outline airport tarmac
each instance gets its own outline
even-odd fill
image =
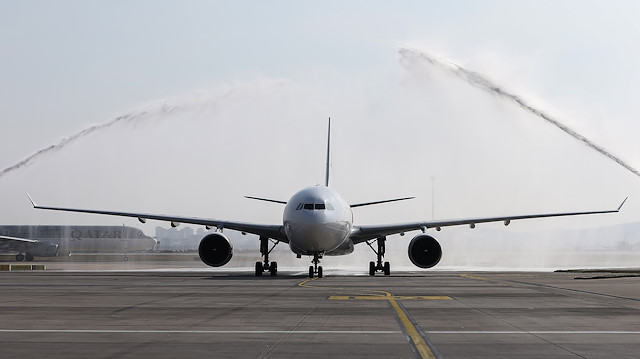
[[[121,358],[144,357],[165,358],[188,357],[241,358],[514,358],[637,358],[640,351],[640,278],[627,274],[579,273],[546,273],[450,272],[430,271],[394,273],[389,277],[326,270],[325,278],[309,280],[303,271],[281,269],[278,276],[254,277],[249,270],[205,270],[193,268],[186,270],[100,272],[88,271],[0,272],[2,299],[0,306],[0,342],[3,358]]]

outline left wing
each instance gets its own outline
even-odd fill
[[[476,223],[496,222],[503,221],[505,225],[509,225],[511,220],[552,217],[569,216],[594,214],[615,213],[619,212],[627,199],[626,197],[616,210],[577,212],[555,213],[508,216],[460,219],[427,221],[399,224],[358,226],[354,226],[350,235],[351,240],[355,244],[377,238],[415,230],[425,230],[429,228],[435,228],[439,229],[442,227],[469,224],[471,228],[475,228]]]
[[[283,242],[288,243],[289,242],[282,225],[268,225],[220,220],[203,218],[161,215],[146,213],[124,212],[85,209],[39,206],[28,196],[34,208],[39,209],[97,214],[137,218],[140,222],[145,223],[147,219],[167,221],[174,227],[181,223],[203,225],[211,228],[228,229],[264,236]]]

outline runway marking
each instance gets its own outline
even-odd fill
[[[332,300],[388,300],[389,298],[385,296],[371,295],[365,296],[331,296],[327,299]],[[399,300],[452,300],[452,298],[447,296],[393,296],[394,299]]]
[[[436,357],[416,328],[410,320],[408,315],[404,309],[400,307],[397,301],[393,297],[390,293],[387,293],[389,297],[389,302],[392,306],[396,312],[396,313],[406,332],[410,337],[419,353],[423,359],[435,359]]]
[[[488,281],[489,279],[482,277],[475,276],[467,274],[461,274],[458,276],[471,279],[475,279],[479,280]]]
[[[394,297],[390,292],[369,290],[354,290],[357,291],[375,293],[380,293],[376,295],[358,296],[376,300],[386,300],[394,310],[404,332],[409,338],[412,345],[422,359],[436,359],[437,357],[432,350],[432,348],[411,320],[408,313],[406,311],[398,302],[398,298]],[[354,291],[353,289],[337,288],[312,285],[307,285],[310,282],[318,278],[314,278],[299,282],[297,286],[313,288],[321,288],[339,290],[347,290]],[[342,296],[347,298],[350,296]]]
[[[121,333],[125,334],[129,333],[170,334],[366,334],[399,334],[403,331],[358,331],[338,330],[334,331],[322,330],[304,330],[300,331],[280,330],[173,330],[154,330],[142,329],[138,330],[134,329],[125,330],[109,329],[0,329],[0,333]],[[640,335],[640,331],[438,331],[426,331],[427,334],[453,334],[458,335],[462,334],[477,335],[502,335],[515,334],[526,335],[530,334],[543,335],[631,335]]]
[[[623,334],[636,335],[640,335],[640,331],[427,331],[427,333],[432,334],[494,334],[498,335],[511,334],[558,334],[581,335],[619,335]]]
[[[403,332],[399,331],[354,331],[338,330],[334,331],[318,330],[314,331],[310,330],[297,331],[285,330],[201,330],[134,330],[124,330],[90,329],[4,329],[0,329],[0,333],[121,333],[125,334],[132,333],[169,334],[363,334],[367,335],[372,334],[399,334]]]

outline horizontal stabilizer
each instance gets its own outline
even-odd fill
[[[245,198],[257,200],[276,203],[282,204],[286,204],[288,202],[276,200],[271,199],[261,198],[249,196],[244,196]]]
[[[355,204],[351,204],[350,207],[352,208],[365,206],[378,204],[392,202],[406,200],[413,199],[416,197],[406,197],[402,198],[392,199],[379,201],[362,203]]]

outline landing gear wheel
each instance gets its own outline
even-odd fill
[[[16,257],[16,261],[20,262],[24,261],[25,257],[24,255],[20,253],[21,254],[17,254]]]
[[[309,268],[309,278],[313,278],[314,276],[314,268],[315,267],[311,266]]]
[[[323,276],[323,270],[322,266],[320,266],[318,267],[317,276],[318,278],[322,278]]]
[[[277,274],[277,262],[271,262],[269,267],[269,271],[272,276],[278,275]]]
[[[256,262],[255,265],[255,276],[262,276],[264,269],[262,262]]]
[[[26,261],[32,261],[34,260],[34,256],[32,254],[28,253],[26,253],[25,258]]]
[[[369,275],[374,276],[377,271],[383,272],[386,277],[390,275],[390,262],[382,262],[386,251],[386,247],[385,243],[386,241],[386,237],[379,237],[376,239],[377,245],[377,250],[372,246],[371,241],[366,241],[366,242],[376,255],[378,261],[374,262],[372,260],[369,264]]]
[[[127,262],[128,260],[128,256],[125,255],[123,258],[123,261]]]

